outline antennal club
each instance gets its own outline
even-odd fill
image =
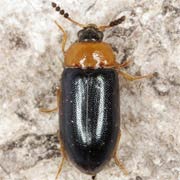
[[[59,11],[59,14],[64,16],[64,18],[65,18],[72,22],[72,23],[81,27],[85,27],[85,25],[81,24],[70,18],[68,13],[65,12],[65,10],[60,8],[60,6],[59,6],[54,2],[52,2],[52,6],[58,13]]]
[[[100,26],[98,29],[102,31],[103,31],[107,28],[111,28],[111,27],[121,24],[124,20],[125,22],[125,16],[123,16],[120,18],[110,22],[109,25]]]
[[[125,20],[125,16],[122,16],[122,17],[118,19],[111,22],[110,22],[109,26],[112,27],[120,24]]]

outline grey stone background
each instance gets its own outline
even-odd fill
[[[112,160],[105,169],[98,174],[97,180],[111,179],[116,180],[180,180],[180,0],[115,0],[111,1],[105,0],[91,0],[87,1],[79,0],[65,1],[56,0],[73,18],[82,23],[108,24],[111,20],[126,15],[126,21],[122,24],[106,31],[104,40],[112,45],[119,63],[128,57],[133,60],[132,65],[125,70],[132,74],[141,74],[156,73],[155,78],[132,82],[127,81],[120,77],[121,91],[121,123],[122,137],[118,153],[119,158],[123,161],[129,172],[129,176],[125,177]],[[0,7],[0,180],[54,180],[61,157],[56,133],[58,128],[58,113],[44,114],[39,112],[39,107],[52,107],[56,106],[55,89],[58,84],[63,69],[59,59],[64,60],[60,46],[62,35],[52,20],[57,20],[66,30],[69,36],[67,47],[76,40],[76,34],[79,29],[58,15],[51,7],[51,2],[46,0],[0,0]],[[91,176],[83,175],[68,162],[65,165],[60,179],[73,180],[90,180]]]

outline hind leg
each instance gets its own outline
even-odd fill
[[[58,138],[60,146],[60,151],[62,158],[60,163],[59,166],[56,176],[55,180],[58,180],[58,176],[59,178],[61,171],[62,173],[63,166],[65,162],[66,158],[65,154],[65,150],[64,150],[62,142],[60,136],[59,131],[58,134]]]
[[[117,143],[114,155],[113,157],[117,166],[123,171],[124,175],[126,175],[127,177],[128,173],[128,172],[122,162],[118,159],[117,155],[117,151],[119,144],[121,136],[121,132],[119,132],[118,140]]]
[[[65,157],[62,157],[62,159],[59,166],[56,176],[55,180],[58,180],[58,176],[59,177],[63,167],[65,161]]]

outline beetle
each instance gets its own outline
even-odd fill
[[[107,43],[103,42],[103,33],[106,29],[120,24],[125,20],[125,16],[124,16],[109,23],[109,25],[98,26],[94,24],[83,25],[69,17],[69,14],[67,13],[59,6],[56,3],[52,2],[52,7],[69,21],[81,28],[77,35],[78,35],[78,40],[71,45],[66,51],[65,46],[67,39],[67,34],[60,24],[55,21],[56,26],[63,32],[62,49],[64,56],[64,68],[60,84],[60,88],[57,89],[57,107],[51,110],[45,109],[41,109],[41,112],[50,112],[59,111],[59,133],[62,158],[56,177],[57,180],[62,169],[65,160],[69,159],[81,172],[92,175],[93,180],[96,176],[110,160],[112,158],[114,158],[115,162],[126,176],[128,173],[124,166],[117,157],[117,150],[121,135],[120,126],[120,114],[119,91],[119,84],[118,75],[121,75],[128,80],[135,80],[145,78],[152,77],[152,74],[141,76],[133,76],[121,70],[121,68],[127,67],[132,61],[128,60],[121,64],[117,63],[112,47]]]

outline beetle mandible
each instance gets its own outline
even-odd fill
[[[78,40],[65,51],[65,46],[67,39],[67,34],[63,28],[55,21],[56,25],[63,32],[62,49],[64,56],[64,68],[60,84],[60,88],[57,89],[57,107],[51,110],[45,109],[41,109],[41,112],[50,112],[59,111],[59,120],[60,128],[59,133],[62,158],[56,177],[57,180],[64,163],[68,158],[81,172],[92,175],[93,180],[96,176],[108,162],[112,158],[114,158],[115,162],[126,176],[128,173],[126,169],[117,157],[117,149],[121,135],[120,128],[119,85],[118,75],[121,75],[129,81],[145,78],[152,77],[152,74],[141,76],[133,76],[119,69],[129,66],[131,61],[127,60],[121,64],[118,63],[115,58],[112,47],[107,43],[103,42],[103,33],[106,29],[120,24],[125,20],[125,16],[124,16],[109,23],[109,25],[98,26],[94,24],[81,24],[74,20],[62,9],[56,3],[52,2],[52,7],[69,21],[82,28],[78,33]]]

